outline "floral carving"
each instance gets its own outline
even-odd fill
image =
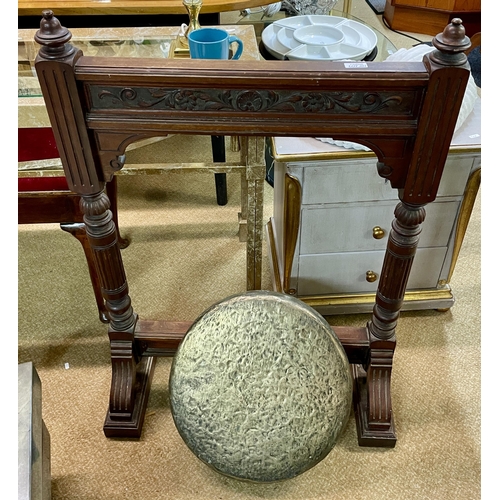
[[[385,92],[340,92],[310,92],[304,93],[293,91],[188,89],[134,88],[92,87],[91,92],[95,110],[104,107],[108,108],[109,104],[100,104],[100,101],[111,100],[114,107],[118,109],[161,109],[185,111],[204,111],[215,110],[233,112],[260,112],[264,111],[275,112],[332,113],[362,113],[395,112],[399,115],[410,115],[414,95],[410,92],[402,92],[398,96]]]

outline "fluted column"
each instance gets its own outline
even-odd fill
[[[105,184],[100,166],[96,165],[81,103],[74,67],[82,52],[70,44],[71,34],[54,16],[52,11],[45,10],[35,39],[41,46],[35,65],[68,184],[70,189],[81,196],[80,206],[83,213],[86,233],[96,264],[96,268],[109,319],[109,335],[111,347],[112,377],[108,421],[132,421],[134,412],[138,358],[134,346],[134,329],[137,318],[133,311],[121,255],[119,237],[110,208],[110,202],[105,192]]]
[[[436,197],[456,122],[469,76],[469,69],[466,56],[462,53],[470,46],[470,40],[466,37],[461,19],[455,18],[433,41],[436,50],[424,57],[424,64],[429,73],[429,83],[423,105],[411,159],[407,172],[404,188],[399,190],[400,203],[397,205],[383,264],[372,317],[367,326],[370,337],[370,358],[365,367],[366,375],[358,368],[353,368],[363,381],[358,384],[358,393],[363,395],[358,398],[357,409],[358,441],[363,445],[374,446],[394,446],[396,442],[390,387],[394,353],[396,345],[396,329],[421,230],[425,217],[425,205],[433,201]]]

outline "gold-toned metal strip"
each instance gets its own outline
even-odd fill
[[[451,145],[450,148],[450,153],[454,154],[473,153],[481,153],[481,146],[479,145]]]
[[[309,152],[286,154],[281,154],[277,152],[274,137],[271,141],[271,149],[274,160],[278,162],[301,162],[331,160],[362,159],[363,158],[376,158],[374,151],[345,150],[326,152],[327,151],[313,153]],[[477,153],[481,153],[481,146],[477,145],[465,145],[453,146],[450,146],[450,154]]]
[[[342,11],[343,16],[347,17],[350,15],[351,9],[351,0],[343,0],[343,4]]]
[[[303,161],[307,162],[329,160],[361,159],[364,158],[376,158],[376,154],[371,151],[348,150],[342,151],[323,152],[311,153],[312,152],[289,154],[278,154],[275,149],[274,142],[272,140],[272,154],[275,161],[280,162],[299,162]]]
[[[300,219],[301,197],[301,186],[299,180],[295,177],[287,173],[284,180],[285,191],[284,200],[284,265],[283,290],[287,293],[294,294],[295,290],[290,289],[290,280],[293,262],[299,229]]]
[[[343,294],[335,295],[311,296],[297,297],[301,300],[312,307],[334,306],[343,305],[375,304],[375,293],[361,293],[359,294]],[[449,299],[453,298],[450,287],[449,286],[436,290],[435,289],[425,290],[407,291],[404,296],[404,302],[427,301]]]
[[[449,272],[445,283],[449,283],[452,277],[454,270],[465,235],[480,185],[481,179],[481,168],[480,168],[471,173],[468,179],[458,217],[452,256]]]
[[[273,283],[273,287],[275,291],[279,292],[283,292],[282,281],[280,274],[279,267],[277,250],[276,245],[276,240],[272,220],[270,220],[266,225],[266,229],[268,245],[268,250],[270,262],[271,264],[272,274],[271,278]]]

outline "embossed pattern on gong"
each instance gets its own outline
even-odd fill
[[[213,306],[200,316],[190,329],[175,356],[170,377],[170,396],[173,418],[179,432],[189,448],[204,462],[224,474],[241,479],[262,482],[278,481],[296,476],[320,462],[333,448],[349,417],[352,397],[352,382],[346,352],[326,321],[312,308],[295,298],[273,292],[255,291],[231,297]]]

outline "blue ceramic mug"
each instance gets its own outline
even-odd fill
[[[234,41],[239,45],[231,60],[236,60],[240,58],[243,50],[243,42],[237,37],[233,35],[229,35],[226,31],[216,28],[200,28],[190,32],[188,35],[190,54],[191,59],[229,59],[229,50],[230,46]]]

